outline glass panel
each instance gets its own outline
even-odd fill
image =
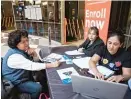
[[[60,6],[61,8],[61,2],[59,1],[48,1],[48,29],[51,28],[51,33],[50,31],[51,34],[50,35],[52,40],[54,40],[60,42],[61,40],[61,22],[60,24],[61,20],[61,11]]]
[[[15,18],[17,29],[23,29],[27,30],[30,35],[35,35],[43,37],[49,38],[49,32],[50,33],[51,36],[50,36],[52,40],[59,41],[60,43],[61,39],[61,8],[61,1],[41,1],[39,0],[39,2],[20,1],[20,2],[14,4],[13,9],[14,7]],[[41,20],[40,16],[41,14],[42,18]],[[48,31],[51,29],[51,32]],[[39,8],[39,12],[38,10]]]

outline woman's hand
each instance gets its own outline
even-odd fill
[[[29,48],[27,51],[28,54],[32,56],[35,56],[36,55],[35,48]]]
[[[117,82],[123,81],[124,77],[121,75],[114,75],[116,76],[111,76],[111,77],[106,80],[108,81],[115,82],[119,83]]]
[[[104,80],[104,75],[99,72],[96,72],[95,74],[95,78],[102,80]]]
[[[56,61],[52,63],[47,63],[46,66],[46,68],[58,67],[60,64],[60,62],[58,61]]]
[[[52,64],[52,67],[57,67],[61,64],[60,63],[59,61],[56,61],[50,64]]]

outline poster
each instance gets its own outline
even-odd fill
[[[39,5],[34,5],[30,6],[26,6],[25,9],[25,18],[30,19],[38,20],[42,20],[42,13],[41,9]]]
[[[35,8],[32,7],[30,10],[31,10],[31,19],[36,19],[36,12]]]
[[[88,30],[91,26],[97,26],[97,27],[99,30],[99,35],[101,39],[104,39],[102,40],[106,43],[108,32],[109,21],[110,15],[111,5],[111,1],[107,0],[95,1],[87,1],[85,0],[85,24],[84,35],[84,39],[85,39],[87,38]]]
[[[36,8],[36,16],[37,20],[42,20],[42,15],[41,8]]]

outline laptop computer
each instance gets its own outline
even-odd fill
[[[93,98],[96,99],[123,99],[125,94],[126,94],[126,92],[128,88],[128,86],[127,85],[113,82],[109,82],[105,81],[92,78],[78,75],[71,75],[72,80],[72,84],[73,90],[74,92],[79,93],[85,97],[87,96],[88,98],[91,97],[91,99]]]

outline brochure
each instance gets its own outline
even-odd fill
[[[57,71],[57,72],[60,77],[60,79],[61,79],[63,84],[67,84],[72,82],[71,77],[72,74],[79,75],[76,70],[72,67],[67,68],[58,70]]]

